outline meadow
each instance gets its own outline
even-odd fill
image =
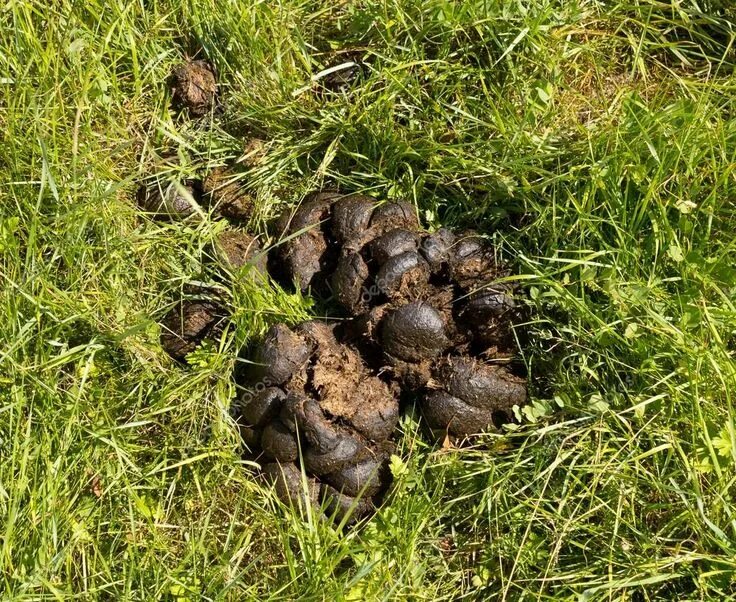
[[[0,596],[1,600],[528,600],[736,600],[736,9],[729,0],[365,0],[357,2],[194,0],[9,0],[0,11]],[[235,326],[221,342],[203,345],[182,367],[161,349],[159,321],[190,282],[212,282],[206,250],[225,225],[218,219],[179,223],[156,222],[137,209],[134,196],[141,181],[189,178],[237,162],[258,209],[249,228],[266,238],[268,221],[315,189],[328,186],[414,203],[425,227],[473,228],[489,237],[512,267],[529,309],[519,352],[529,372],[530,401],[517,424],[460,446],[428,440],[416,412],[401,418],[392,491],[378,514],[347,531],[286,506],[253,477],[253,464],[243,459],[229,409],[237,393],[231,378],[242,348],[276,322],[295,323],[326,310],[309,297],[241,279],[227,294]],[[167,78],[173,66],[187,58],[208,59],[217,69],[222,102],[217,112],[195,121],[171,110]],[[349,50],[364,53],[369,68],[356,84],[340,94],[319,94],[320,72]]]

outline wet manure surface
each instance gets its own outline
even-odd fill
[[[408,394],[418,400],[424,421],[434,435],[463,438],[494,429],[514,420],[514,407],[527,403],[526,379],[513,368],[516,348],[512,327],[521,319],[515,288],[504,280],[510,271],[495,260],[495,252],[487,240],[472,232],[455,233],[445,227],[431,234],[421,229],[413,206],[402,202],[380,203],[368,196],[327,191],[310,194],[301,205],[278,218],[274,230],[279,243],[270,250],[268,264],[270,275],[281,284],[338,304],[344,316],[338,325],[313,320],[293,327],[276,323],[249,355],[250,368],[238,384],[245,389],[236,414],[247,448],[265,465],[264,472],[284,501],[310,501],[343,517],[349,509],[352,521],[372,512],[391,481],[386,462],[393,448],[392,435],[399,416],[399,398]]]

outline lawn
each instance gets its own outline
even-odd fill
[[[356,2],[193,0],[9,0],[0,11],[0,596],[9,600],[604,600],[728,600],[736,597],[736,10],[730,0],[363,0]],[[311,298],[241,279],[227,292],[236,325],[219,344],[206,344],[182,367],[161,350],[159,322],[189,282],[214,282],[206,254],[223,221],[160,223],[136,209],[135,194],[140,181],[185,179],[237,161],[258,208],[249,228],[265,237],[269,220],[316,188],[332,186],[416,204],[425,227],[471,227],[490,237],[513,270],[529,304],[520,353],[529,371],[530,401],[517,425],[458,446],[426,438],[417,412],[402,417],[392,492],[375,517],[347,531],[289,508],[254,478],[253,465],[242,458],[229,407],[236,394],[231,377],[243,347],[277,321],[292,324],[323,311]],[[217,67],[223,106],[196,121],[171,111],[167,75],[184,57],[208,59]],[[350,49],[364,52],[369,66],[362,80],[340,94],[321,94],[316,76]]]

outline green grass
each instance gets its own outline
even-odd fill
[[[367,0],[353,3],[120,0],[86,2],[13,0],[0,11],[0,595],[2,599],[451,600],[724,600],[736,598],[736,141],[736,11],[727,0]],[[134,209],[135,183],[145,177],[180,178],[241,158],[250,139],[265,140],[265,155],[243,177],[259,201],[254,230],[310,189],[327,184],[415,202],[426,225],[471,226],[491,235],[518,272],[532,310],[524,356],[532,378],[532,402],[518,430],[486,436],[469,449],[443,449],[422,439],[417,417],[403,419],[395,487],[385,507],[362,528],[343,532],[286,508],[252,479],[251,466],[241,460],[227,409],[235,393],[231,378],[239,348],[276,320],[293,322],[319,310],[296,296],[239,281],[230,295],[236,326],[221,343],[196,352],[188,369],[174,364],[160,349],[157,322],[189,281],[214,278],[204,264],[208,244],[223,224],[159,224]],[[219,69],[225,114],[193,124],[170,113],[165,80],[170,68],[186,54],[211,59]],[[351,93],[327,99],[307,88],[311,78],[328,64],[330,49],[367,48],[372,66],[369,76]]]

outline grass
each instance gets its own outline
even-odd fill
[[[736,598],[736,241],[736,12],[726,0],[467,0],[367,0],[355,3],[281,2],[12,0],[0,11],[0,403],[0,589],[3,599],[444,600],[724,600]],[[321,310],[300,297],[240,280],[229,297],[236,323],[226,338],[193,354],[189,368],[176,365],[160,350],[158,321],[189,281],[213,280],[202,259],[222,223],[160,224],[135,211],[135,183],[144,178],[182,178],[242,158],[254,137],[265,142],[257,161],[248,156],[244,180],[259,202],[253,230],[311,189],[327,184],[415,202],[426,225],[472,226],[492,236],[502,254],[514,264],[532,309],[524,355],[532,378],[532,401],[516,430],[485,436],[464,450],[437,446],[422,439],[417,416],[403,419],[395,489],[379,514],[361,528],[346,533],[286,508],[252,479],[251,466],[240,458],[228,408],[236,392],[230,378],[240,348],[276,320],[294,322]],[[184,55],[208,58],[219,70],[225,113],[193,124],[170,113],[165,76]],[[330,62],[333,49],[366,48],[371,72],[352,92],[327,98],[312,91],[309,80]]]

